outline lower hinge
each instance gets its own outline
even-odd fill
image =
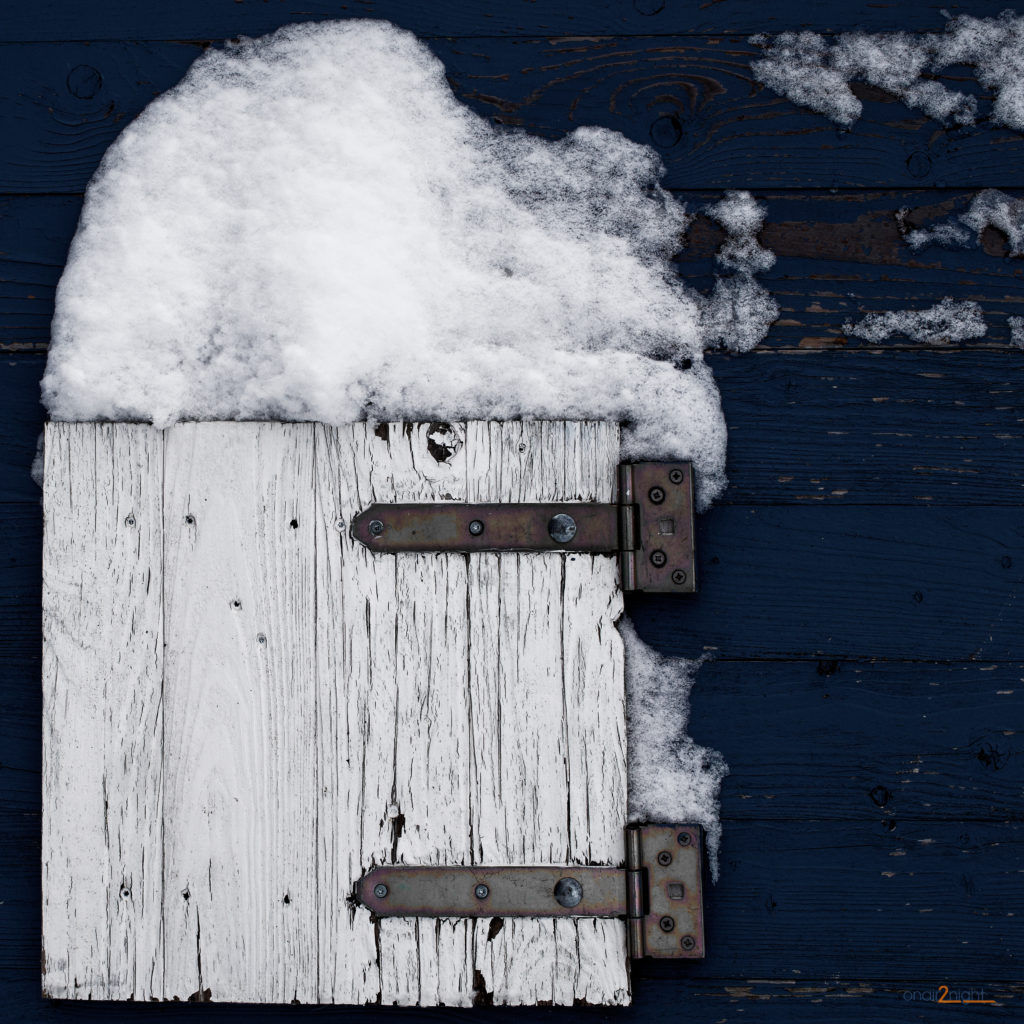
[[[618,555],[622,589],[628,591],[685,593],[695,591],[693,524],[693,475],[691,463],[622,463],[619,468],[618,503],[565,502],[529,503],[475,503],[446,502],[403,504],[374,504],[358,514],[351,523],[351,536],[375,552],[504,552],[575,551]]]
[[[624,917],[630,958],[703,958],[704,950],[702,901],[701,828],[695,825],[629,825],[625,830],[626,866],[622,868],[591,866],[381,866],[370,871],[356,883],[355,900],[377,917],[497,918],[510,917]]]

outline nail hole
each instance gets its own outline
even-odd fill
[[[299,528],[298,527],[298,523],[297,519],[292,519],[290,523],[290,528],[295,529]]]
[[[136,522],[134,515],[129,515],[125,518],[124,522],[126,526],[131,527],[135,526]]]
[[[259,632],[256,639],[259,644],[264,645],[268,642],[265,634]]]
[[[231,604],[232,608],[237,609],[241,609],[242,603],[240,599],[236,599],[232,600]]]
[[[185,523],[189,525],[194,525],[196,521],[195,516],[191,514],[186,514],[185,519]]]

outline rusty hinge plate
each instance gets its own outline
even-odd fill
[[[378,917],[625,917],[630,957],[695,958],[704,957],[701,878],[701,829],[693,825],[634,825],[626,828],[626,867],[566,866],[417,866],[391,865],[375,868],[357,882],[355,899]]]
[[[690,463],[638,463],[619,466],[619,501],[614,504],[590,503],[430,503],[374,504],[357,515],[351,525],[352,538],[380,553],[429,552],[576,551],[619,555],[623,590],[684,593],[695,591],[693,532],[693,475]]]

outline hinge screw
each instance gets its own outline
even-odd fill
[[[649,489],[648,496],[649,500],[654,504],[661,504],[665,499],[665,490],[659,486],[655,486]]]
[[[576,907],[583,899],[583,886],[577,879],[570,877],[564,877],[557,882],[554,891],[555,899],[562,907],[569,908]]]
[[[685,584],[687,577],[685,570],[678,569],[673,571],[671,578],[676,585],[681,585]]]
[[[689,935],[686,935],[681,938],[680,943],[681,948],[686,951],[690,951],[694,949],[696,944],[693,936]]]
[[[374,896],[379,899],[385,898],[388,894],[388,888],[384,883],[379,883],[373,888]]]
[[[565,544],[569,542],[575,537],[577,530],[577,525],[572,516],[564,513],[558,513],[549,521],[548,528],[549,535],[556,543]]]
[[[689,846],[692,840],[690,832],[680,832],[677,837],[677,840],[680,846]]]
[[[650,555],[650,561],[655,567],[660,568],[666,564],[667,560],[667,554],[662,550],[659,549],[654,551]]]
[[[674,469],[670,471],[669,476],[670,481],[674,484],[678,484],[682,482],[684,477],[683,471],[679,469]]]
[[[667,915],[660,918],[659,925],[662,931],[667,932],[673,931],[675,927],[675,920],[670,916]]]
[[[672,854],[667,851],[661,851],[657,856],[657,862],[662,866],[667,866],[671,864],[673,859]]]
[[[469,531],[472,536],[480,536],[484,531],[484,523],[480,520],[474,520],[469,523]]]
[[[380,536],[384,531],[384,525],[382,521],[374,519],[369,522],[369,533],[373,536]]]
[[[486,884],[480,883],[475,886],[474,893],[477,899],[484,900],[489,896],[489,888]]]

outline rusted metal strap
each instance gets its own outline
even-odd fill
[[[624,917],[626,913],[626,895],[621,868],[587,866],[569,867],[545,866],[473,867],[425,866],[406,867],[398,865],[377,867],[359,881],[359,901],[377,916],[438,917]]]
[[[701,829],[692,825],[632,825],[625,830],[627,867],[567,866],[418,866],[391,865],[375,868],[357,882],[355,899],[378,917],[613,917],[626,918],[629,953],[632,958],[699,958],[704,956],[701,879]]]
[[[619,466],[619,500],[616,504],[590,503],[433,503],[373,504],[355,517],[351,526],[352,537],[375,552],[514,552],[573,551],[619,555],[623,590],[682,593],[695,591],[693,532],[693,475],[690,463],[634,463]]]

